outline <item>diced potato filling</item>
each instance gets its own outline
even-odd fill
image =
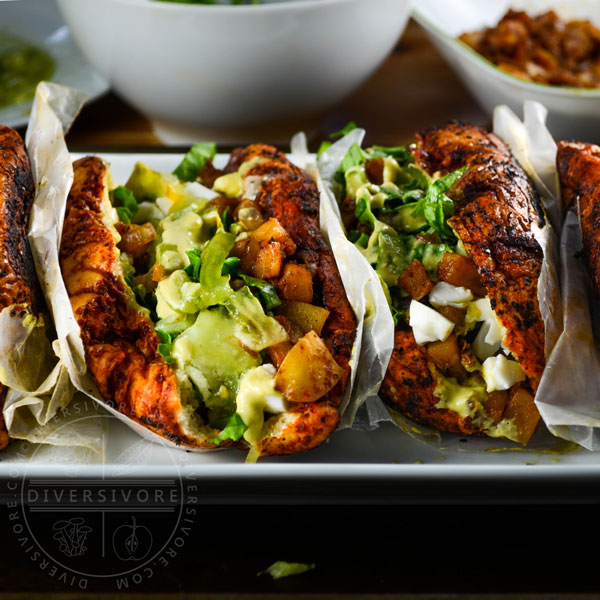
[[[306,267],[293,263],[286,263],[283,269],[283,272],[277,286],[282,297],[286,300],[299,301],[301,302],[312,303],[313,297],[313,282],[311,273]]]
[[[300,339],[288,353],[279,368],[275,378],[275,386],[289,401],[306,403],[316,401],[330,391],[342,377],[344,371],[337,363],[320,337],[313,331],[309,331],[304,337]]]
[[[438,266],[438,273],[439,279],[458,287],[464,287],[470,289],[475,295],[483,297],[486,296],[486,291],[483,285],[478,271],[474,263],[470,258],[455,253],[445,252]]]
[[[437,368],[445,374],[454,377],[459,381],[465,378],[467,373],[462,364],[457,338],[455,334],[451,334],[445,341],[436,341],[428,344],[427,349],[429,355],[435,364]]]
[[[420,300],[430,293],[434,286],[433,282],[422,264],[418,259],[414,259],[401,275],[398,279],[398,284],[416,300]]]
[[[280,277],[284,259],[296,251],[296,247],[293,241],[277,219],[272,218],[251,232],[249,236],[234,249],[234,255],[239,256],[241,260],[240,264],[242,271],[260,279],[272,279]]]
[[[476,267],[471,258],[446,251],[438,265],[439,283],[434,284],[420,261],[414,259],[397,282],[413,299],[410,306],[410,323],[417,343],[425,345],[428,356],[442,376],[453,378],[464,386],[473,375],[486,385],[485,416],[486,422],[502,428],[508,424],[509,429],[500,429],[509,433],[509,438],[523,444],[528,442],[535,429],[540,417],[534,402],[534,396],[525,382],[527,378],[518,362],[502,353],[500,344],[506,333],[496,317]],[[484,353],[476,351],[481,345],[481,339],[489,339],[490,352]],[[465,333],[476,327],[478,322],[483,322],[477,335],[467,338]]]
[[[516,425],[517,434],[516,441],[522,444],[527,444],[532,436],[539,421],[540,416],[534,401],[534,396],[530,391],[518,385],[510,389],[510,399],[503,415],[503,419],[512,419]]]
[[[304,302],[288,300],[283,302],[278,311],[293,323],[299,327],[305,334],[312,330],[320,335],[330,313],[327,309]]]

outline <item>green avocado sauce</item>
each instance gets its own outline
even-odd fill
[[[23,41],[8,34],[0,32],[0,108],[28,100],[34,96],[35,89],[39,81],[48,79],[53,75],[55,68],[53,59],[44,51],[30,45]]]

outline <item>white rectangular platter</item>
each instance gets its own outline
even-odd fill
[[[261,459],[258,464],[246,464],[244,452],[224,451],[195,453],[178,450],[146,441],[99,407],[95,418],[101,423],[105,450],[104,457],[47,446],[34,446],[15,440],[0,456],[0,481],[9,482],[17,478],[42,478],[56,481],[58,485],[92,479],[117,478],[151,480],[177,477],[197,481],[201,484],[200,501],[208,503],[428,503],[451,502],[467,503],[528,502],[594,502],[600,495],[600,454],[573,447],[567,451],[558,443],[557,448],[540,452],[521,449],[509,451],[485,451],[470,449],[470,441],[465,438],[460,450],[447,450],[415,440],[388,422],[370,431],[347,430],[336,432],[329,441],[313,451],[293,456]],[[101,153],[108,162],[116,185],[125,183],[136,161],[141,160],[157,171],[171,172],[183,158],[178,154],[135,154]],[[219,155],[215,164],[221,166],[227,157]],[[94,404],[92,399],[78,401]]]

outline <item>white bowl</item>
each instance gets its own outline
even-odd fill
[[[492,2],[477,0],[419,0],[414,4],[413,16],[424,28],[432,41],[466,86],[481,105],[490,115],[497,104],[505,104],[518,114],[522,113],[523,100],[530,99],[539,101],[549,109],[548,126],[554,137],[561,139],[575,139],[598,142],[600,138],[600,89],[586,89],[552,86],[524,81],[499,69],[457,38],[461,33],[474,31],[495,25],[510,7],[522,9],[534,15],[553,8],[561,18],[569,20],[576,18],[588,19],[596,26],[600,26],[600,2],[596,0],[559,1],[543,0],[496,0]]]
[[[74,38],[87,58],[109,81],[116,92],[150,118],[184,124],[224,126],[248,125],[289,116],[313,114],[332,106],[361,85],[376,69],[391,51],[404,30],[410,11],[410,0],[290,0],[256,5],[226,6],[191,5],[149,0],[59,0],[59,5]]]

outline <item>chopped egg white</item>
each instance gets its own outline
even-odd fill
[[[211,200],[219,196],[219,194],[211,189],[199,183],[194,181],[185,183],[184,188],[187,194],[196,197]]]
[[[473,297],[472,293],[468,288],[455,286],[446,282],[440,281],[434,286],[429,295],[429,301],[434,306],[451,306],[459,308],[464,308],[472,301]]]
[[[286,412],[289,408],[289,404],[283,397],[279,396],[269,395],[265,395],[265,404],[264,411],[274,414],[278,414]]]
[[[507,332],[505,328],[499,322],[496,315],[491,306],[490,300],[486,297],[478,300],[473,303],[480,314],[477,318],[478,321],[484,321],[473,343],[473,349],[478,359],[482,361],[494,355],[498,350]]]
[[[160,209],[163,213],[168,214],[170,210],[170,209],[174,203],[171,199],[165,196],[160,197],[156,198],[156,204]]]
[[[451,321],[443,316],[433,309],[415,300],[412,299],[409,310],[409,323],[413,331],[416,342],[421,345],[427,342],[440,341],[446,340],[454,328],[455,324]]]
[[[515,383],[526,380],[526,376],[521,367],[516,361],[507,359],[502,353],[497,356],[493,356],[486,359],[482,365],[482,373],[486,383],[487,392],[491,392],[497,390],[505,390],[510,389]]]

